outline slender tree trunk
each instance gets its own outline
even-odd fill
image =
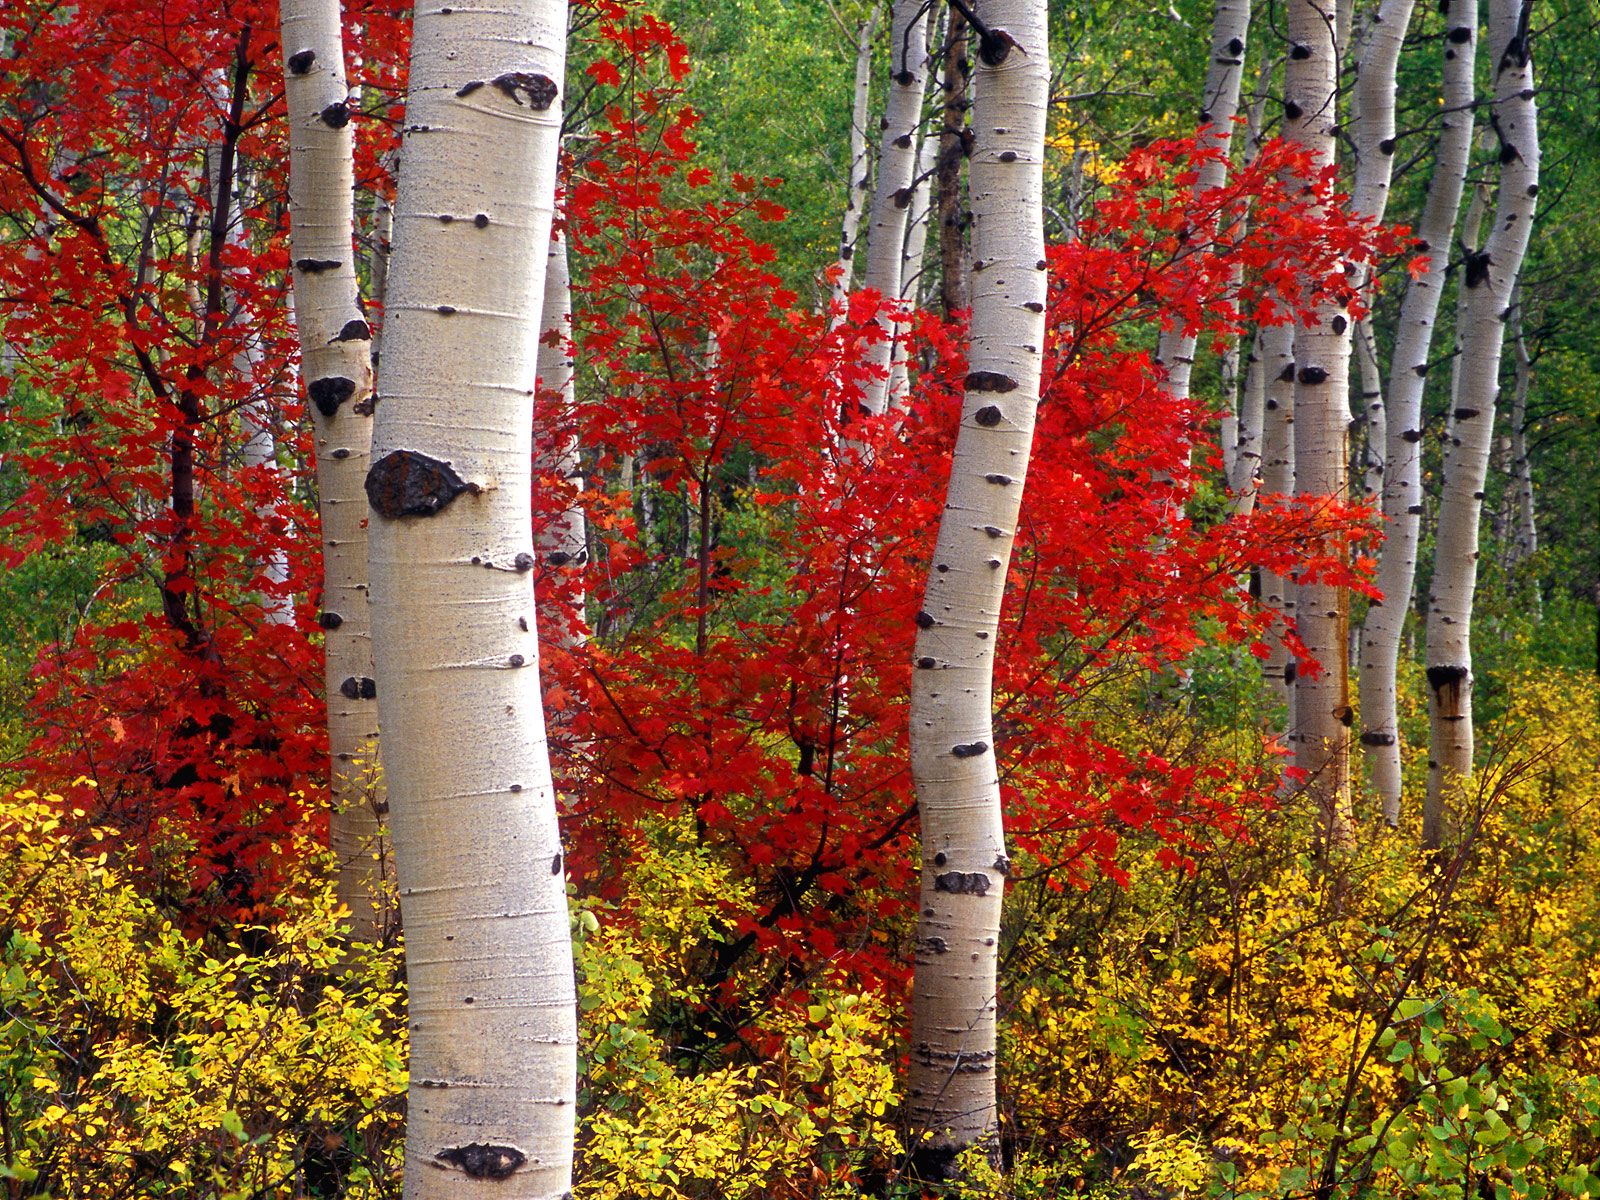
[[[997,947],[1003,890],[1008,871],[994,745],[991,677],[1005,581],[1029,458],[1040,384],[1046,291],[1042,180],[1049,74],[1045,0],[985,0],[976,10],[987,29],[978,61],[971,180],[975,272],[968,378],[950,481],[916,642],[910,717],[912,766],[922,824],[922,873],[908,1101],[914,1160],[923,1178],[945,1178],[961,1149],[992,1142],[996,1133],[995,1042]]]
[[[860,225],[871,179],[872,165],[867,129],[871,82],[872,40],[882,10],[875,4],[857,31],[850,142],[851,160],[845,211],[841,223],[839,248],[834,277],[830,284],[831,300],[836,312],[834,322],[842,319],[842,311],[850,292]]]
[[[1295,440],[1294,329],[1292,325],[1268,325],[1260,330],[1261,375],[1264,391],[1264,426],[1260,491],[1270,495],[1290,495],[1295,489]],[[1293,687],[1297,665],[1278,627],[1268,638],[1269,654],[1262,668],[1270,697],[1287,711],[1285,730],[1295,729]],[[1261,573],[1262,602],[1278,617],[1280,625],[1294,627],[1296,616],[1296,596],[1291,581],[1270,572]]]
[[[1493,125],[1500,142],[1500,178],[1493,228],[1482,252],[1466,259],[1462,283],[1466,293],[1461,354],[1455,365],[1459,380],[1452,436],[1445,449],[1435,562],[1428,613],[1426,649],[1431,731],[1429,787],[1424,810],[1423,845],[1437,848],[1447,832],[1449,802],[1471,776],[1473,758],[1471,624],[1478,555],[1478,527],[1493,432],[1502,351],[1512,295],[1529,239],[1535,209],[1540,156],[1529,35],[1532,0],[1491,0],[1489,29],[1495,88]]]
[[[1196,198],[1223,185],[1227,174],[1227,156],[1233,143],[1234,119],[1238,109],[1250,16],[1250,0],[1216,0],[1211,36],[1210,58],[1200,122],[1210,128],[1203,144],[1223,157],[1203,163],[1193,187]],[[1163,331],[1158,342],[1157,358],[1168,368],[1164,391],[1175,401],[1182,402],[1189,398],[1196,339],[1193,333],[1179,326]]]
[[[1513,341],[1515,356],[1515,387],[1510,418],[1511,486],[1513,497],[1509,565],[1514,569],[1538,552],[1535,498],[1527,441],[1527,404],[1534,376],[1533,364],[1526,341],[1523,302],[1519,299],[1515,305],[1515,329]],[[1533,597],[1537,605],[1538,589],[1533,588]]]
[[[1258,328],[1245,363],[1243,386],[1239,394],[1235,427],[1236,447],[1228,483],[1235,496],[1233,506],[1236,512],[1246,516],[1253,511],[1260,482],[1265,417],[1266,381],[1262,330]],[[1248,163],[1258,155],[1275,59],[1263,53],[1253,98],[1248,110],[1245,134],[1245,158]],[[1231,352],[1234,359],[1238,357],[1238,344],[1234,339]]]
[[[962,170],[968,151],[967,113],[969,107],[967,94],[971,65],[968,59],[968,24],[961,10],[952,6],[949,13],[944,60],[940,74],[942,105],[942,119],[938,137],[937,192],[941,273],[941,302],[946,317],[970,306],[967,282],[966,211],[963,203]]]
[[[559,644],[569,649],[585,641],[584,590],[581,577],[588,559],[586,518],[579,497],[584,485],[578,439],[571,425],[576,413],[575,376],[571,322],[571,299],[568,248],[564,233],[558,229],[552,236],[546,268],[538,361],[538,388],[542,395],[559,397],[558,418],[550,427],[539,429],[537,440],[541,471],[560,475],[567,502],[563,510],[536,530],[535,552],[543,569],[540,577],[547,579],[570,574],[576,585],[562,594],[569,607],[554,625]]]
[[[1265,412],[1266,384],[1262,354],[1262,335],[1259,328],[1252,340],[1244,365],[1243,384],[1239,391],[1236,443],[1232,472],[1228,475],[1228,483],[1234,495],[1233,510],[1244,517],[1253,511],[1258,488],[1262,452],[1261,445]]]
[[[892,0],[891,81],[883,121],[883,134],[869,219],[869,237],[862,286],[877,291],[887,305],[877,318],[884,338],[868,347],[867,362],[880,375],[863,383],[863,403],[869,414],[883,413],[888,405],[891,367],[898,324],[895,318],[901,293],[901,270],[908,211],[912,198],[917,158],[916,139],[921,123],[927,62],[928,0]]]
[[[1325,835],[1331,844],[1348,840],[1350,830],[1349,725],[1352,719],[1347,664],[1348,591],[1318,580],[1296,585],[1296,626],[1311,658],[1321,665],[1318,673],[1298,671],[1295,676],[1295,720],[1289,734],[1296,764],[1306,775],[1311,793],[1322,812]],[[1295,392],[1294,409],[1295,493],[1310,500],[1343,502],[1347,496],[1348,379],[1350,332],[1347,295],[1323,292],[1301,297],[1301,304],[1313,314],[1308,324],[1297,329],[1294,341]],[[1318,169],[1334,162],[1339,45],[1327,14],[1316,0],[1288,0],[1287,24],[1291,50],[1285,70],[1285,136],[1307,149]]]
[[[925,288],[923,276],[929,223],[932,215],[932,186],[937,167],[939,139],[931,128],[919,135],[913,187],[908,216],[900,276],[900,301],[909,308],[916,307]],[[898,408],[908,400],[908,340],[902,335],[895,340],[891,370],[890,403]],[[934,43],[942,43],[944,24],[942,15]]]
[[[1364,318],[1356,323],[1355,341],[1360,387],[1358,409],[1364,434],[1361,462],[1363,501],[1369,504],[1377,504],[1382,497],[1387,416],[1383,401],[1382,377],[1376,342],[1370,319]]]
[[[1380,552],[1377,585],[1384,599],[1369,606],[1363,634],[1360,694],[1363,745],[1387,823],[1398,824],[1403,793],[1397,709],[1398,658],[1413,586],[1423,515],[1423,398],[1435,325],[1449,258],[1449,251],[1469,163],[1473,131],[1474,69],[1478,24],[1477,0],[1449,0],[1445,14],[1447,28],[1443,69],[1443,124],[1435,152],[1434,167],[1417,233],[1420,252],[1427,256],[1427,267],[1409,282],[1402,304],[1390,366],[1384,442],[1383,507],[1386,537]]]
[[[380,903],[387,853],[382,837],[383,788],[377,774],[378,730],[368,597],[366,506],[362,488],[370,451],[373,377],[368,327],[360,310],[354,254],[353,157],[339,5],[336,0],[283,0],[281,8],[285,87],[290,123],[290,201],[295,317],[301,348],[301,369],[313,415],[323,559],[322,613],[331,769],[330,841],[339,866],[337,897],[351,912],[356,937],[376,937],[387,922]]]
[[[1397,64],[1414,8],[1414,0],[1386,0],[1368,16],[1358,49],[1350,128],[1355,150],[1355,167],[1351,211],[1378,222],[1384,218],[1389,197],[1396,147],[1395,108]],[[1355,419],[1365,432],[1362,463],[1363,499],[1377,499],[1381,486],[1384,414],[1380,370],[1374,336],[1369,321],[1358,321],[1355,333],[1361,397]],[[1365,269],[1356,278],[1361,290],[1368,290]]]
[[[556,183],[567,6],[560,0],[454,4],[416,9],[390,275],[383,389],[366,489],[370,505],[373,616],[392,832],[406,935],[411,1041],[405,1193],[408,1200],[484,1196],[504,1200],[563,1197],[571,1188],[576,1063],[575,993],[564,872],[541,702],[533,587],[535,561],[531,516],[532,431],[540,313]]]

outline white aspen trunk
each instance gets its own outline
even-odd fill
[[[1349,726],[1353,718],[1348,689],[1347,639],[1348,591],[1320,581],[1296,585],[1296,626],[1310,656],[1322,667],[1319,673],[1296,671],[1294,721],[1289,733],[1296,766],[1306,773],[1309,790],[1321,810],[1325,835],[1333,845],[1347,841],[1350,833]],[[1345,296],[1321,293],[1299,298],[1313,314],[1309,324],[1296,329],[1294,344],[1295,391],[1294,410],[1295,490],[1297,496],[1343,502],[1347,496],[1348,369],[1351,332]],[[1291,49],[1285,71],[1285,136],[1307,149],[1317,170],[1334,162],[1339,45],[1326,13],[1316,0],[1288,0],[1287,25]]]
[[[337,896],[351,913],[357,939],[377,938],[389,921],[381,902],[388,857],[380,819],[386,803],[378,769],[378,729],[368,597],[366,506],[362,488],[370,451],[373,380],[368,327],[359,307],[354,251],[353,152],[338,0],[284,0],[281,6],[285,88],[290,124],[290,202],[295,318],[301,349],[301,370],[313,414],[323,565],[322,613],[331,769],[330,844],[338,863]]]
[[[1239,398],[1237,419],[1235,423],[1236,448],[1228,483],[1234,494],[1232,509],[1241,516],[1247,516],[1253,511],[1260,481],[1265,415],[1266,381],[1262,330],[1258,327],[1246,359],[1243,384]],[[1248,110],[1245,134],[1245,159],[1253,162],[1259,152],[1266,105],[1269,96],[1274,60],[1264,53],[1261,58],[1254,95]],[[1233,344],[1233,355],[1237,357],[1237,340]]]
[[[998,1128],[995,1086],[997,953],[1002,895],[1008,873],[992,720],[992,673],[1005,582],[1029,459],[1040,386],[1046,291],[1042,180],[1049,72],[1045,0],[983,0],[976,12],[988,31],[976,63],[975,140],[970,169],[973,222],[973,299],[968,378],[950,480],[916,641],[910,717],[912,768],[921,818],[922,864],[908,1097],[914,1163],[923,1178],[945,1178],[961,1149],[993,1143]]]
[[[1384,442],[1383,504],[1386,538],[1380,550],[1377,585],[1384,599],[1370,604],[1363,632],[1360,683],[1361,739],[1387,824],[1397,825],[1401,812],[1402,776],[1397,709],[1398,658],[1413,586],[1423,515],[1422,445],[1424,436],[1423,399],[1429,359],[1453,233],[1466,178],[1473,134],[1474,69],[1478,24],[1477,0],[1450,0],[1444,13],[1447,27],[1443,69],[1443,123],[1417,236],[1429,265],[1409,283],[1403,299],[1390,366]]]
[[[920,137],[915,170],[916,181],[911,200],[901,274],[901,300],[914,305],[925,290],[922,279],[931,209],[933,176],[937,165],[938,139],[931,129]]]
[[[1363,501],[1376,504],[1382,496],[1386,434],[1386,413],[1383,402],[1382,378],[1376,343],[1370,320],[1365,318],[1357,322],[1355,335],[1360,387],[1359,409],[1364,430],[1362,459]]]
[[[1399,57],[1414,7],[1414,0],[1387,0],[1369,14],[1360,41],[1352,99],[1352,117],[1349,126],[1355,150],[1355,169],[1351,208],[1354,213],[1380,222],[1385,215],[1391,186],[1396,145],[1395,112],[1396,74]],[[1356,417],[1363,429],[1363,499],[1373,499],[1380,495],[1384,417],[1381,378],[1375,341],[1369,322],[1360,321],[1355,331],[1361,395]],[[1366,270],[1362,268],[1356,280],[1363,291],[1367,290]]]
[[[1445,449],[1434,569],[1428,610],[1426,652],[1431,734],[1429,786],[1424,808],[1423,841],[1427,848],[1439,847],[1446,835],[1452,798],[1471,776],[1473,758],[1471,624],[1478,555],[1478,528],[1493,431],[1501,358],[1511,299],[1529,239],[1536,203],[1540,155],[1528,26],[1533,0],[1491,0],[1489,27],[1495,90],[1493,124],[1501,145],[1499,187],[1492,230],[1480,254],[1469,256],[1463,268],[1463,350],[1455,364],[1458,380],[1453,434]]]
[[[393,200],[388,194],[382,193],[376,196],[370,262],[370,300],[380,319],[373,331],[371,354],[375,378],[381,367],[381,353],[384,323],[381,318],[387,302],[388,271],[393,231]],[[389,172],[392,176],[398,166],[392,153],[384,157]]]
[[[371,508],[372,603],[386,774],[406,945],[411,1045],[405,1184],[406,1200],[557,1198],[571,1189],[576,1061],[575,993],[564,870],[541,702],[533,586],[535,560],[531,518],[532,431],[540,315],[556,185],[567,8],[563,0],[455,1],[445,8],[418,6],[415,16],[390,275],[384,380],[366,489]]]
[[[931,128],[920,135],[916,160],[913,191],[907,221],[906,239],[902,259],[900,282],[900,301],[908,307],[915,307],[923,290],[923,270],[931,211],[933,177],[937,166],[939,139]],[[907,340],[902,336],[895,340],[891,370],[890,405],[901,407],[909,397]],[[943,21],[935,42],[943,41]]]
[[[1480,179],[1473,189],[1462,224],[1460,241],[1463,262],[1478,254],[1483,249],[1483,225],[1489,209],[1490,189],[1487,182]],[[1455,412],[1459,402],[1460,375],[1454,366],[1462,356],[1467,322],[1466,311],[1468,292],[1458,281],[1453,331],[1452,368],[1449,401],[1445,416],[1445,442],[1455,437]]]
[[[835,278],[830,285],[831,299],[835,314],[831,321],[835,326],[842,318],[842,311],[850,292],[860,224],[870,185],[872,164],[867,131],[871,76],[872,40],[882,10],[875,4],[857,31],[850,140],[851,158],[845,211],[842,219]]]
[[[1534,487],[1527,443],[1527,404],[1534,376],[1533,366],[1525,335],[1523,306],[1520,301],[1516,304],[1514,345],[1515,357],[1515,387],[1510,421],[1511,471],[1513,502],[1510,566],[1514,568],[1537,553],[1538,545]],[[1538,589],[1532,594],[1537,605]]]
[[[1260,331],[1261,376],[1264,390],[1264,424],[1260,490],[1269,495],[1290,495],[1295,489],[1295,446],[1294,326],[1285,324],[1264,326]],[[1262,666],[1270,697],[1287,711],[1285,731],[1295,728],[1293,699],[1296,663],[1283,638],[1281,630],[1275,627],[1268,639],[1269,655]],[[1265,570],[1261,577],[1262,603],[1286,625],[1294,626],[1296,616],[1296,596],[1291,581]]]
[[[558,427],[543,431],[538,439],[541,471],[560,474],[567,502],[561,513],[536,532],[535,552],[546,578],[555,573],[574,573],[579,582],[571,601],[574,611],[562,613],[555,627],[559,646],[569,649],[584,643],[584,592],[581,580],[588,559],[586,517],[578,498],[584,485],[577,434],[569,427],[576,410],[575,377],[571,321],[570,271],[566,238],[560,230],[553,232],[546,268],[537,366],[539,393],[560,396]]]
[[[893,0],[891,30],[891,81],[882,124],[883,134],[869,219],[868,247],[862,285],[879,293],[887,306],[877,319],[885,338],[867,347],[866,360],[880,376],[863,382],[863,405],[870,414],[884,413],[889,402],[890,372],[898,326],[895,316],[901,291],[902,254],[917,162],[916,136],[921,125],[927,61],[928,0]]]
[[[1232,509],[1241,516],[1248,516],[1253,510],[1258,489],[1262,451],[1261,444],[1265,412],[1266,384],[1263,358],[1262,334],[1259,328],[1252,339],[1249,353],[1246,357],[1238,407],[1237,440],[1232,472],[1227,479],[1233,495]]]
[[[1234,118],[1238,111],[1250,15],[1250,0],[1217,0],[1211,32],[1209,65],[1200,120],[1211,127],[1204,144],[1220,152],[1223,158],[1205,163],[1199,172],[1192,191],[1197,198],[1223,185],[1227,172],[1226,157],[1232,145]],[[1160,333],[1156,358],[1168,368],[1164,388],[1167,395],[1178,402],[1188,399],[1197,338],[1179,325]],[[1197,243],[1202,250],[1209,242]]]

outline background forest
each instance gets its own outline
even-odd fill
[[[572,0],[563,79],[487,74],[453,93],[560,115],[558,209],[544,279],[532,432],[532,544],[491,536],[456,547],[454,568],[536,592],[523,652],[477,664],[506,688],[541,687],[550,774],[509,754],[561,827],[535,869],[576,966],[577,1064],[571,1196],[588,1197],[1600,1198],[1600,90],[1600,14],[1588,0],[1290,3],[1049,1],[1041,282],[1022,349],[1043,366],[1036,416],[1015,417],[1018,382],[980,365],[985,233],[1010,218],[982,205],[984,55],[1044,64],[985,35],[991,0]],[[475,656],[453,627],[399,627],[397,528],[482,487],[383,439],[417,366],[414,270],[389,250],[408,213],[399,165],[432,119],[404,109],[413,13],[397,0],[345,0],[342,68],[290,41],[311,0],[6,0],[0,14],[0,878],[0,1196],[336,1198],[514,1194],[476,1141],[419,1163],[405,1130],[451,1088],[407,1064],[443,1020],[420,939],[435,889],[471,892],[480,855],[517,838],[459,781],[428,831],[449,885],[397,887],[387,826],[435,736],[496,757],[493,725],[463,728],[443,685],[395,722],[388,664],[417,653],[423,675]],[[993,580],[992,721],[948,751],[995,780],[1005,849],[976,873],[931,843],[921,720],[946,623],[929,598],[948,569]],[[940,1061],[912,1017],[913,978],[967,957],[929,931],[928,889],[998,898],[976,1016],[998,1040],[946,1073],[992,1092],[953,1118],[916,1081]],[[976,476],[1021,502],[958,562],[940,531],[971,429],[1028,425],[1019,466]],[[341,141],[353,214],[310,252],[303,186],[309,129]],[[491,163],[462,207],[426,211],[437,236],[503,235]],[[503,358],[459,306],[427,302],[468,367]],[[1336,95],[1309,115],[1297,101],[1321,61]],[[468,896],[475,929],[525,913]],[[499,285],[488,255],[435,268]],[[1342,345],[1339,370],[1307,369],[1315,337]],[[509,715],[520,691],[464,700]]]

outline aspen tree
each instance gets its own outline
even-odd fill
[[[1515,329],[1513,338],[1515,378],[1509,435],[1512,521],[1507,556],[1507,566],[1515,568],[1538,552],[1538,542],[1534,490],[1527,438],[1527,406],[1534,375],[1533,362],[1527,344],[1523,303],[1520,296],[1515,304]],[[1534,597],[1537,604],[1538,592],[1535,588]]]
[[[1261,491],[1269,495],[1288,495],[1295,490],[1295,446],[1294,329],[1290,324],[1264,326],[1260,332],[1261,377],[1264,401],[1261,471]],[[1261,575],[1261,601],[1279,620],[1267,641],[1269,653],[1262,668],[1271,698],[1287,711],[1284,729],[1294,729],[1294,687],[1296,663],[1285,641],[1281,627],[1295,625],[1296,595],[1290,579],[1265,571]]]
[[[1471,622],[1478,558],[1479,522],[1492,440],[1502,352],[1515,286],[1529,239],[1536,205],[1540,159],[1529,28],[1532,0],[1491,0],[1489,26],[1494,92],[1492,125],[1499,142],[1500,177],[1492,228],[1481,252],[1468,256],[1463,268],[1462,348],[1455,364],[1457,387],[1451,435],[1445,447],[1434,570],[1430,591],[1426,635],[1426,661],[1430,698],[1430,773],[1423,817],[1423,844],[1437,848],[1447,832],[1449,800],[1471,776],[1473,760]]]
[[[384,794],[376,778],[378,726],[368,600],[366,505],[362,489],[371,446],[373,381],[369,328],[360,309],[354,256],[353,143],[338,0],[282,0],[281,14],[285,88],[290,127],[290,233],[295,316],[301,351],[301,371],[313,416],[323,564],[322,614],[331,770],[330,842],[338,863],[337,898],[351,910],[357,937],[376,937],[384,921],[379,906],[384,856],[380,815]]]
[[[1222,157],[1204,162],[1192,189],[1197,198],[1221,186],[1226,179],[1228,154],[1232,145],[1235,115],[1238,110],[1250,16],[1250,0],[1217,0],[1211,32],[1209,64],[1200,119],[1210,129],[1204,141]],[[1163,331],[1158,341],[1157,359],[1168,368],[1163,390],[1176,402],[1188,399],[1196,342],[1194,334],[1179,326]]]
[[[909,307],[916,305],[923,288],[923,274],[929,224],[932,214],[932,182],[937,169],[938,137],[929,129],[919,135],[900,275],[900,302]],[[889,395],[891,405],[902,406],[908,398],[908,372],[907,339],[901,335],[894,341]],[[941,43],[944,36],[944,20],[942,15],[939,30],[934,42]]]
[[[559,419],[554,428],[542,432],[538,448],[540,470],[560,476],[567,501],[560,513],[546,520],[536,532],[535,552],[547,576],[556,571],[581,573],[588,559],[586,517],[578,498],[583,486],[579,442],[569,426],[576,409],[575,378],[571,322],[571,286],[567,240],[558,223],[551,240],[546,267],[537,367],[539,392],[560,397]],[[552,625],[561,644],[569,648],[583,642],[584,594],[581,584],[571,598],[574,611],[565,613]]]
[[[1230,420],[1226,416],[1222,434],[1225,443],[1233,442],[1233,452],[1226,478],[1234,495],[1233,508],[1241,515],[1248,516],[1253,510],[1260,482],[1265,414],[1266,382],[1262,331],[1258,329],[1246,359],[1237,404],[1229,406],[1237,415]],[[1245,160],[1252,163],[1259,152],[1275,60],[1270,55],[1262,54],[1254,94],[1248,109],[1245,133]],[[1239,342],[1233,338],[1224,357],[1223,370],[1228,395],[1232,397],[1238,374]],[[1242,279],[1242,274],[1236,271],[1234,279]]]
[[[1289,732],[1296,765],[1304,771],[1323,816],[1325,834],[1332,843],[1346,840],[1349,830],[1349,724],[1351,720],[1346,644],[1348,593],[1336,586],[1320,581],[1296,584],[1296,629],[1320,672],[1297,671],[1294,678],[1294,720]],[[1296,329],[1294,340],[1294,489],[1297,495],[1343,501],[1347,493],[1346,439],[1350,332],[1347,296],[1325,291],[1299,298],[1312,315],[1308,323]],[[1310,152],[1314,171],[1329,167],[1335,159],[1337,78],[1340,54],[1335,21],[1317,0],[1288,0],[1287,22],[1290,50],[1285,69],[1284,134]]]
[[[1390,364],[1386,408],[1382,505],[1386,538],[1380,550],[1377,586],[1384,599],[1370,604],[1363,631],[1360,690],[1361,738],[1385,820],[1392,826],[1399,821],[1402,785],[1397,706],[1397,676],[1400,645],[1413,585],[1423,512],[1422,478],[1423,400],[1429,358],[1453,232],[1465,184],[1473,133],[1474,70],[1478,25],[1477,0],[1449,0],[1446,5],[1442,97],[1443,118],[1423,211],[1416,230],[1419,252],[1427,256],[1425,268],[1409,281],[1402,304]]]
[[[1391,186],[1396,148],[1395,104],[1397,64],[1414,8],[1414,0],[1386,0],[1368,15],[1357,56],[1350,129],[1355,155],[1354,185],[1351,202],[1352,212],[1378,223],[1385,215]],[[1382,452],[1372,453],[1373,445],[1381,446],[1386,422],[1376,344],[1370,323],[1364,319],[1355,322],[1354,341],[1360,385],[1359,421],[1365,429],[1363,499],[1377,497],[1381,486]],[[1364,291],[1368,283],[1364,266],[1356,275],[1358,287]]]
[[[858,27],[856,36],[850,143],[851,155],[845,212],[842,218],[838,254],[830,286],[832,304],[839,312],[834,319],[835,323],[842,318],[842,310],[850,291],[861,220],[871,181],[872,162],[867,132],[871,77],[872,41],[882,10],[875,4]]]
[[[898,340],[895,316],[901,291],[901,275],[908,211],[912,199],[917,159],[916,137],[921,124],[928,52],[929,0],[892,0],[890,86],[882,123],[882,138],[869,218],[868,246],[862,285],[879,293],[886,306],[877,319],[884,337],[867,348],[866,359],[879,375],[864,382],[862,403],[869,413],[882,413],[888,405],[893,347]]]
[[[908,1103],[915,1162],[924,1178],[947,1177],[961,1149],[991,1142],[996,1132],[995,1055],[997,943],[1003,891],[1008,871],[994,744],[991,681],[1001,605],[1031,447],[1040,384],[1046,291],[1041,174],[1049,83],[1045,0],[987,0],[975,8],[979,35],[970,184],[973,219],[972,322],[963,414],[916,642],[910,716],[912,767],[922,824],[922,865]]]
[[[576,1058],[575,993],[564,872],[542,711],[532,579],[535,562],[531,517],[532,429],[540,317],[556,183],[567,6],[558,0],[455,1],[416,9],[388,290],[384,380],[366,489],[370,504],[373,618],[392,834],[406,937],[411,1049],[405,1192],[408,1200],[484,1196],[507,1200],[563,1197],[571,1187]]]

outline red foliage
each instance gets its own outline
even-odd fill
[[[924,312],[909,314],[914,400],[881,419],[858,415],[864,343],[881,336],[876,295],[857,293],[838,327],[783,287],[752,225],[783,218],[770,181],[734,176],[726,194],[694,156],[695,114],[681,103],[686,52],[667,25],[629,5],[603,0],[585,31],[600,53],[573,86],[592,127],[567,186],[582,400],[574,418],[592,486],[582,494],[596,554],[583,580],[596,628],[578,649],[548,653],[544,678],[560,731],[577,869],[586,888],[614,888],[645,818],[678,813],[756,888],[758,916],[730,915],[716,974],[727,975],[751,949],[780,950],[780,970],[831,961],[882,978],[902,971],[896,949],[868,935],[914,894],[913,816],[905,731],[912,638],[959,410],[962,330]],[[1,517],[10,558],[94,536],[105,541],[104,588],[116,615],[87,617],[41,660],[32,773],[98,781],[92,819],[121,827],[136,862],[176,834],[187,847],[189,902],[247,907],[272,894],[274,848],[293,830],[315,830],[326,789],[317,690],[315,510],[306,502],[307,422],[291,389],[293,349],[284,317],[283,124],[269,8],[94,1],[59,10],[47,32],[0,12],[22,62],[0,78],[0,211],[18,215],[24,234],[0,245],[0,291],[13,299],[5,331],[26,353],[13,420],[31,423],[25,488]],[[1272,792],[1271,772],[1194,749],[1142,744],[1099,723],[1086,699],[1108,676],[1169,666],[1205,644],[1251,645],[1270,620],[1238,585],[1253,566],[1360,583],[1343,561],[1366,527],[1360,511],[1265,498],[1248,520],[1180,516],[1210,464],[1188,465],[1214,414],[1163,395],[1160,370],[1139,347],[1162,319],[1214,340],[1253,320],[1288,321],[1271,297],[1343,286],[1342,263],[1375,241],[1338,206],[1293,152],[1275,144],[1213,194],[1191,195],[1202,150],[1190,139],[1136,151],[1078,242],[1052,248],[1046,384],[997,664],[997,756],[1014,842],[1051,886],[1113,871],[1122,831],[1152,830],[1176,867]],[[382,189],[398,111],[405,25],[379,5],[356,6],[353,47],[362,65],[359,178]],[[250,169],[245,237],[230,240],[216,209],[205,149],[232,146]],[[255,399],[273,406],[280,468],[240,471],[236,411]],[[573,611],[571,572],[543,582],[546,633]],[[274,550],[288,556],[288,583],[271,588],[258,568]],[[631,493],[603,486],[629,459],[640,464]],[[264,619],[287,596],[300,602],[293,626]],[[548,516],[568,500],[554,479],[540,506]],[[564,417],[545,398],[542,437]]]

